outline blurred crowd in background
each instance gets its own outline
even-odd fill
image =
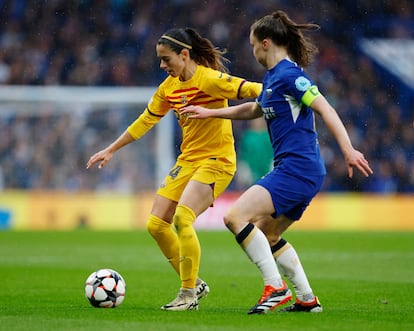
[[[371,178],[366,179],[357,174],[349,180],[342,155],[334,139],[322,123],[317,123],[319,139],[328,170],[328,175],[323,190],[329,192],[352,191],[383,193],[414,193],[414,116],[413,87],[407,87],[380,68],[358,49],[357,41],[361,38],[414,38],[414,4],[411,0],[389,1],[375,0],[319,1],[271,0],[169,0],[136,1],[126,0],[58,0],[40,1],[20,0],[0,1],[0,85],[144,86],[157,86],[165,77],[155,53],[156,42],[165,31],[174,27],[194,27],[218,47],[227,49],[230,73],[260,82],[266,70],[255,62],[248,39],[250,25],[257,19],[278,9],[284,10],[298,23],[314,22],[322,26],[312,36],[320,51],[312,66],[307,69],[310,75],[341,116],[355,146],[365,154],[375,172]],[[68,113],[48,113],[41,115],[0,115],[0,189],[64,189],[68,190],[101,189],[131,191],[152,186],[142,174],[152,169],[140,169],[137,162],[126,162],[127,155],[115,157],[106,171],[98,174],[83,169],[89,156],[117,137],[142,110],[120,116],[115,109],[98,113],[90,112],[82,120]],[[251,152],[258,150],[250,147],[269,144],[264,125],[254,122],[233,122],[239,155],[239,174],[230,189],[243,189],[270,167],[271,155],[264,150],[259,157]]]

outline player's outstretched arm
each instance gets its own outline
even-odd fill
[[[97,163],[100,162],[98,167],[101,168],[105,166],[111,159],[114,153],[121,148],[126,145],[134,141],[135,140],[126,129],[123,134],[107,147],[91,156],[88,162],[87,161],[86,169],[90,169],[92,167]]]
[[[180,113],[183,114],[187,114],[188,118],[197,119],[202,119],[214,117],[215,118],[221,118],[241,120],[245,120],[257,118],[263,115],[259,105],[255,102],[247,102],[238,105],[225,108],[214,109],[210,109],[199,106],[193,106],[191,105],[183,108]]]
[[[322,117],[326,125],[336,139],[341,149],[347,164],[348,174],[351,179],[353,175],[353,167],[355,167],[363,174],[367,177],[373,173],[373,172],[363,154],[359,151],[354,149],[351,142],[348,134],[342,122],[334,108],[327,101],[324,96],[320,95],[311,103],[311,108]]]

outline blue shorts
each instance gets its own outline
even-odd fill
[[[257,181],[256,184],[262,186],[270,193],[275,210],[273,217],[284,215],[290,219],[295,221],[300,219],[303,213],[313,198],[319,191],[324,181],[325,175],[305,176],[291,174],[276,167],[268,174]]]

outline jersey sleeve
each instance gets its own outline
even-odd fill
[[[202,82],[203,86],[200,86],[202,90],[211,95],[221,96],[222,98],[235,100],[236,99],[243,99],[256,98],[260,93],[262,88],[262,84],[260,83],[248,81],[242,78],[225,73],[210,69],[205,72],[206,75]]]
[[[160,121],[163,116],[169,111],[169,105],[164,96],[163,84],[162,83],[150,100],[145,110],[127,129],[131,136],[136,140],[140,138],[147,132],[156,124]]]
[[[136,140],[140,138],[146,133],[156,124],[160,121],[163,116],[159,116],[154,114],[150,112],[148,108],[146,108],[142,114],[131,124],[128,126],[127,130],[134,139]]]
[[[257,98],[260,94],[262,90],[262,85],[261,83],[246,81],[248,80],[244,80],[241,84],[239,88],[239,92],[238,99],[244,99]]]
[[[286,77],[288,81],[289,94],[293,96],[297,101],[299,103],[305,104],[308,107],[319,94],[318,88],[310,78],[302,71],[299,71]]]
[[[260,107],[262,106],[263,90],[262,90],[260,94],[258,96],[255,101],[256,101],[256,102]]]

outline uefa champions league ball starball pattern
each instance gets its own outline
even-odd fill
[[[124,300],[126,291],[126,284],[122,276],[117,272],[111,269],[101,269],[92,273],[87,279],[85,285],[85,295],[91,304],[92,306],[100,308],[114,308],[122,304]]]

